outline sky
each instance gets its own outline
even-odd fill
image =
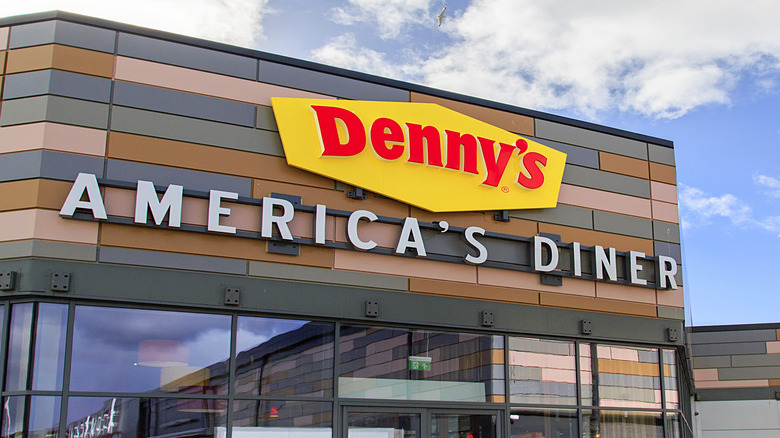
[[[682,228],[684,278],[688,324],[707,325],[780,322],[780,288],[773,274],[780,259],[780,25],[780,3],[775,0],[655,0],[647,3],[610,0],[138,0],[123,2],[100,0],[29,0],[4,4],[0,15],[6,16],[57,9],[143,26],[341,67],[618,128],[674,141]],[[446,4],[445,21],[438,27],[436,16]]]

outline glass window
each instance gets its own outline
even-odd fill
[[[665,400],[667,409],[679,409],[679,399],[677,381],[676,351],[672,350],[663,350],[664,387],[665,389]]]
[[[334,348],[334,324],[304,321],[248,317],[238,317],[236,380],[235,389],[237,394],[272,396],[307,396],[332,397]]]
[[[583,437],[594,438],[624,437],[639,438],[663,438],[663,427],[661,414],[657,412],[637,411],[619,411],[595,410],[593,411],[583,411],[582,426]]]
[[[169,398],[118,398],[96,397],[69,397],[68,402],[68,410],[66,430],[66,438],[132,437],[139,438],[168,436],[173,437],[226,437],[226,400]]]
[[[436,413],[431,415],[431,438],[465,438],[469,437],[490,438],[495,438],[497,435],[496,422],[496,415],[482,414],[440,414]]]
[[[67,305],[47,303],[24,303],[12,305],[11,326],[9,340],[6,381],[6,390],[22,390],[26,389],[45,390],[61,390],[64,361],[64,352],[68,309]],[[29,364],[33,360],[32,388],[28,388]]]
[[[118,392],[138,392],[155,391],[194,395],[223,395],[227,394],[228,362],[230,351],[231,316],[225,315],[215,315],[151,310],[77,306],[75,313],[70,391]]]
[[[527,338],[517,338],[509,337],[509,344],[510,400],[514,403],[577,405],[576,366],[575,346],[573,342]]]
[[[339,393],[342,397],[388,399],[468,401],[504,401],[503,381],[504,377],[503,337],[451,332],[345,325],[341,327]]]
[[[525,410],[513,408],[510,417],[510,432],[512,438],[538,438],[545,437],[568,438],[577,438],[578,417],[576,410]]]
[[[666,420],[667,438],[679,438],[682,436],[681,431],[680,415],[678,414],[667,413]],[[693,431],[691,431],[691,435],[693,435]]]
[[[290,436],[303,435],[314,438],[321,437],[331,438],[332,432],[332,404],[328,402],[316,402],[269,400],[239,400],[234,403],[232,430],[233,438],[251,438],[255,436],[265,436],[269,434],[284,434]]]
[[[348,438],[421,438],[421,421],[420,414],[406,413],[380,412],[350,412],[348,419]]]
[[[583,343],[579,343],[579,350],[580,372],[580,381],[581,401],[582,405],[593,405],[592,392],[593,379],[592,360],[592,352],[595,348],[595,344]]]
[[[56,438],[58,434],[58,428],[61,402],[60,397],[48,396],[7,396],[3,405],[3,417],[2,438]],[[25,432],[25,417],[29,418],[28,430]],[[26,412],[26,404],[29,400],[29,412]]]
[[[592,390],[593,404],[606,407],[639,408],[661,408],[661,398],[659,353],[658,349],[602,345],[597,345],[597,354],[598,387]]]

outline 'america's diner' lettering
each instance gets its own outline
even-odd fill
[[[497,187],[513,155],[522,156],[520,163],[526,172],[520,172],[513,178],[517,184],[527,189],[540,188],[544,182],[543,167],[547,165],[547,156],[537,152],[528,152],[528,142],[519,137],[513,145],[498,142],[498,153],[496,153],[496,141],[490,139],[446,129],[442,135],[439,128],[406,122],[402,125],[390,118],[381,117],[374,120],[367,129],[360,117],[347,109],[329,106],[312,105],[319,132],[323,157],[350,157],[362,153],[368,144],[379,159],[390,161],[401,159],[405,154],[407,163],[421,164],[479,175],[478,164],[480,158],[485,170],[483,185]],[[444,142],[446,154],[442,155],[442,138]],[[344,131],[343,137],[339,132],[339,127]]]
[[[161,199],[153,182],[139,180],[136,184],[134,223],[148,225],[150,216],[155,225],[171,229],[181,228],[184,187],[172,184],[167,187]],[[109,220],[98,182],[95,174],[79,173],[60,211],[60,217],[73,218],[77,210],[90,213],[93,220]],[[625,261],[625,282],[639,286],[647,286],[647,281],[638,274],[644,269],[639,260],[652,260],[655,266],[656,287],[664,289],[676,289],[677,261],[671,257],[660,255],[650,258],[638,251],[628,251],[622,256]],[[295,215],[295,208],[289,200],[272,197],[264,197],[260,209],[260,238],[269,239],[274,238],[274,228],[278,237],[287,241],[295,241],[289,226]],[[206,231],[236,236],[236,228],[222,223],[232,212],[228,202],[239,198],[238,193],[215,190],[209,190]],[[559,263],[559,244],[545,236],[535,236],[530,239],[530,266],[533,271],[543,273],[557,270]],[[403,221],[394,254],[403,255],[411,251],[418,257],[428,257],[420,223],[413,217],[407,217]],[[357,210],[350,213],[347,219],[346,237],[353,250],[370,251],[379,245],[361,232],[361,223],[379,221],[377,214],[367,210]],[[615,249],[595,245],[592,250],[592,272],[596,280],[618,282],[618,256]],[[479,265],[488,261],[488,249],[477,237],[486,235],[486,230],[475,225],[462,230],[464,240],[469,248],[463,259],[465,263]],[[313,210],[314,217],[311,244],[325,245],[327,207],[318,203]],[[571,269],[569,275],[573,277],[584,277],[582,266],[584,250],[577,241],[567,246],[571,255]],[[450,229],[446,221],[440,221],[437,225],[443,233]],[[162,224],[167,216],[167,225]]]

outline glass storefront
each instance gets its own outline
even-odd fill
[[[378,326],[230,314],[202,313],[158,309],[38,302],[23,302],[1,307],[5,360],[1,438],[100,438],[193,437],[234,438],[423,437],[471,438],[680,437],[681,420],[676,351],[662,348],[404,327]]]

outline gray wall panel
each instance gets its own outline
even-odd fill
[[[255,123],[255,107],[250,104],[155,87],[125,82],[117,81],[114,88],[113,104],[168,113],[179,115],[253,127]]]
[[[611,135],[539,119],[536,119],[535,132],[537,137],[565,143],[577,145],[598,150],[641,159],[647,160],[647,145],[646,143]]]
[[[110,101],[111,85],[110,79],[56,70],[42,70],[32,72],[10,75],[6,76],[3,97],[6,100],[46,94],[51,94],[107,103]]]
[[[649,180],[642,179],[578,166],[566,165],[563,176],[563,182],[575,185],[618,193],[650,199],[650,184]]]
[[[732,356],[732,367],[759,367],[772,366],[776,367],[780,366],[780,355],[776,354],[767,354],[763,355],[736,355]],[[780,373],[776,376],[780,379]]]
[[[673,148],[666,147],[652,144],[648,144],[648,155],[649,161],[660,163],[668,165],[675,166],[675,156]]]
[[[653,235],[652,225],[651,220],[601,211],[593,211],[594,228],[595,230],[626,235],[631,236],[651,239]]]
[[[320,268],[249,261],[249,276],[316,282],[394,290],[408,291],[409,282],[407,278],[393,276],[334,270]]]
[[[108,117],[108,105],[104,104],[48,95],[8,101],[4,101],[2,114],[0,114],[0,126],[6,126],[44,121],[57,122],[101,129],[106,129]]]
[[[248,57],[176,43],[123,33],[119,34],[117,51],[119,55],[127,56],[202,70],[238,77],[255,80],[257,75],[257,60]]]
[[[9,42],[11,49],[32,46],[55,43],[110,53],[114,52],[116,32],[109,30],[63,21],[46,21],[36,23],[13,26],[10,33]]]
[[[404,90],[315,71],[261,60],[259,70],[259,81],[334,96],[351,99],[363,100],[409,102],[409,92]]]
[[[741,380],[764,379],[769,379],[780,378],[780,366],[770,366],[768,367],[752,367],[730,368],[722,368],[718,370],[719,379],[723,381],[728,380]]]
[[[722,368],[731,366],[731,356],[714,356],[692,357],[692,362],[695,369]]]
[[[567,154],[566,163],[598,169],[600,168],[599,153],[595,150],[557,142],[539,138],[530,137],[532,140]]]
[[[658,306],[657,309],[657,314],[658,318],[662,318],[678,320],[685,321],[685,310],[681,308]]]
[[[593,229],[593,211],[588,209],[559,204],[556,208],[548,209],[510,210],[510,216],[512,217],[561,225],[571,226],[580,228]]]
[[[182,141],[223,147],[277,156],[284,156],[279,134],[275,132],[255,129],[226,124],[123,107],[114,107],[112,111],[111,129],[112,130]]]
[[[222,258],[150,251],[109,247],[102,246],[100,250],[99,261],[106,263],[113,263],[143,266],[153,266],[161,268],[167,268],[243,275],[247,274],[247,261]]]
[[[106,170],[106,178],[122,181],[133,182],[140,180],[150,181],[163,186],[171,184],[182,185],[185,189],[209,192],[210,189],[234,192],[245,197],[251,197],[252,179],[219,174],[140,163],[110,159],[107,163]]]
[[[662,242],[680,243],[680,234],[679,225],[676,224],[658,221],[653,221],[653,239]]]
[[[278,131],[278,128],[273,111],[271,107],[263,106],[257,106],[257,112],[256,127],[262,129],[273,131]]]
[[[101,177],[103,172],[103,158],[50,151],[37,150],[10,154],[5,154],[0,162],[0,181],[11,181],[44,177],[43,178],[74,181],[79,172],[91,173]]]
[[[745,343],[711,344],[704,344],[692,345],[692,356],[716,356],[731,355],[754,354],[766,354],[766,342],[747,342]]]
[[[90,245],[68,243],[51,241],[31,240],[20,241],[0,243],[0,259],[29,257],[67,259],[73,260],[92,261],[96,260],[97,247]]]
[[[701,332],[693,332],[689,333],[690,338],[692,343],[697,344],[729,343],[740,342],[773,341],[777,340],[775,329],[764,329],[762,330],[741,330],[723,331]]]
[[[663,255],[672,257],[679,262],[683,262],[682,261],[681,245],[672,243],[664,242],[654,241],[654,255]]]

